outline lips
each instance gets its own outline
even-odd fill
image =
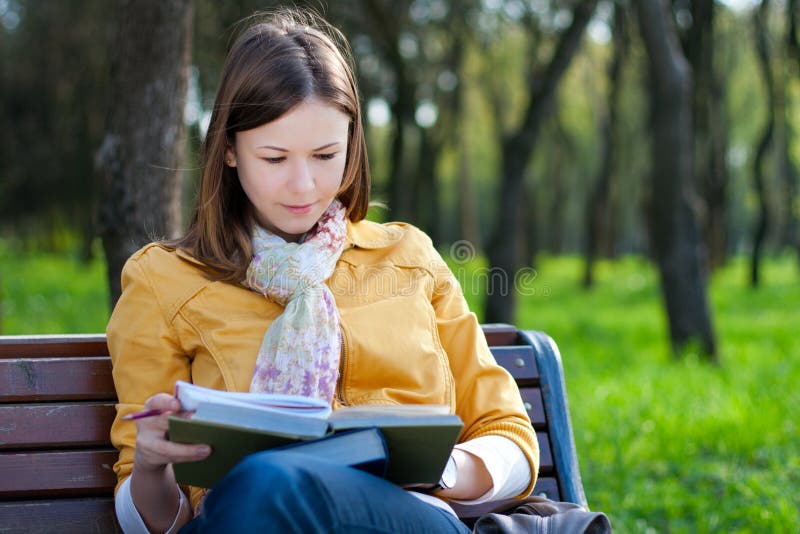
[[[285,208],[290,212],[294,214],[304,214],[309,213],[315,204],[311,203],[310,204],[298,205],[284,205]]]

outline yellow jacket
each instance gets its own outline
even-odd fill
[[[334,294],[341,319],[343,342],[339,381],[333,407],[348,404],[434,403],[450,405],[465,423],[458,442],[486,435],[502,435],[519,445],[531,464],[532,480],[524,495],[533,490],[539,461],[538,444],[512,377],[493,360],[475,315],[469,311],[458,283],[425,234],[408,224],[348,223],[348,241],[328,284]],[[248,391],[258,349],[268,326],[284,308],[243,286],[208,280],[197,260],[180,251],[172,251],[151,243],[133,255],[122,271],[122,293],[106,330],[113,367],[113,376],[119,401],[110,439],[121,453],[114,467],[120,485],[132,472],[135,442],[135,423],[121,420],[124,415],[141,410],[146,399],[159,392],[171,393],[176,379],[218,389]],[[189,491],[193,508],[200,496],[194,487]]]

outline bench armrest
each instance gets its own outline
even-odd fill
[[[540,331],[519,331],[521,341],[532,346],[539,371],[541,388],[546,416],[552,442],[553,459],[556,469],[561,475],[559,480],[562,500],[588,507],[582,484],[569,411],[562,363],[558,347],[551,337]]]

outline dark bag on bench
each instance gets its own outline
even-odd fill
[[[610,521],[605,514],[598,512],[591,512],[579,505],[567,502],[559,502],[540,497],[532,496],[515,503],[513,507],[495,511],[481,516],[474,525],[473,533],[479,534],[604,534],[612,532]]]

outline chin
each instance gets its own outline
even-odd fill
[[[295,238],[298,238],[309,231],[313,227],[315,223],[305,225],[299,225],[288,227],[282,227],[278,229],[283,234],[287,236],[291,236]]]
[[[324,210],[319,210],[319,212],[306,214],[301,217],[293,216],[284,219],[284,224],[280,225],[261,225],[267,228],[272,228],[284,238],[291,237],[295,240],[313,228],[324,212]]]

